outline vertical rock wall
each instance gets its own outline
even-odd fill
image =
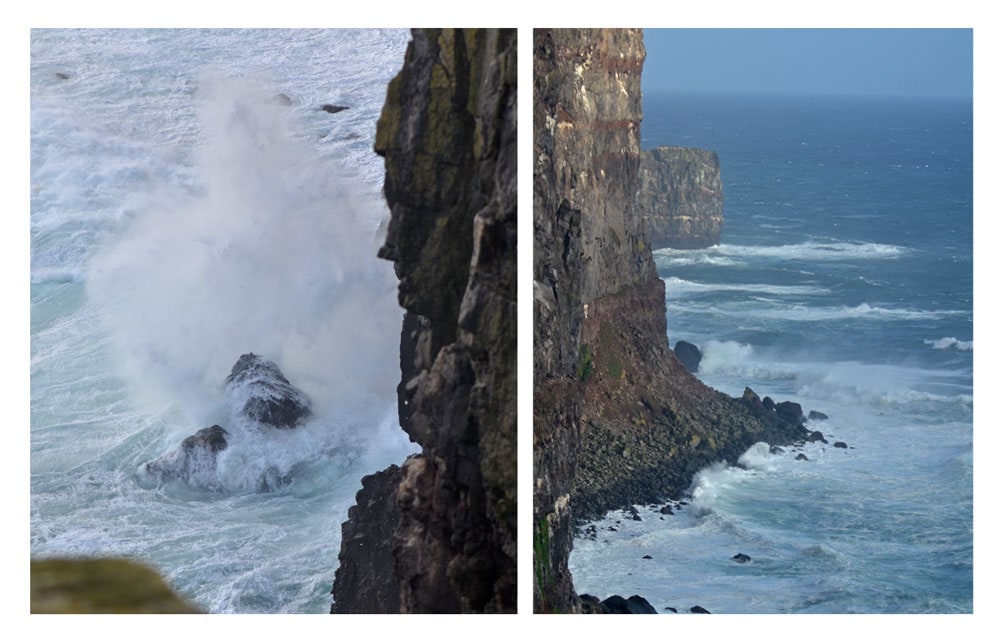
[[[534,467],[535,484],[533,525],[535,586],[534,606],[537,611],[580,611],[566,564],[572,544],[572,512],[570,505],[583,432],[580,426],[584,391],[580,336],[590,302],[605,296],[658,280],[648,247],[643,251],[643,234],[635,204],[639,158],[639,124],[641,120],[640,74],[645,54],[640,30],[563,29],[535,31],[534,36],[534,367]]]
[[[516,610],[516,62],[516,29],[474,30],[414,30],[402,72],[391,82],[377,131],[376,150],[386,161],[385,195],[392,214],[380,256],[395,262],[401,304],[406,310],[401,339],[400,425],[423,450],[404,463],[393,495],[398,517],[390,540],[361,508],[353,509],[352,538],[370,536],[366,547],[389,547],[394,571],[368,581],[398,588],[398,608],[380,610],[410,612],[512,612]],[[361,611],[372,592],[344,586],[373,559],[366,552],[353,549],[345,533],[334,589],[334,612]],[[368,483],[358,495],[359,506],[368,500]]]
[[[640,81],[645,54],[640,29],[559,29],[534,32],[534,448],[534,610],[572,612],[582,610],[567,568],[574,522],[602,515],[610,509],[680,494],[699,468],[718,460],[733,461],[757,440],[784,441],[802,434],[791,425],[777,425],[752,413],[747,404],[710,389],[688,373],[672,353],[667,340],[664,286],[655,269],[639,198],[641,98]]]

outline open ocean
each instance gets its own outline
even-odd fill
[[[31,35],[30,556],[129,556],[153,565],[185,598],[212,613],[327,613],[340,543],[340,526],[364,475],[401,460],[414,449],[397,425],[398,337],[401,317],[391,263],[376,259],[379,229],[388,213],[381,195],[384,162],[371,150],[387,84],[401,67],[409,34],[406,30],[33,30]],[[233,437],[218,459],[218,491],[141,484],[136,470],[200,429],[231,418],[222,384],[239,355],[252,351],[273,360],[312,403],[314,418],[301,427],[258,437]],[[266,493],[258,487],[275,472],[291,480]],[[349,107],[334,114],[321,109],[324,104]]]
[[[794,460],[799,449],[773,455],[764,447],[750,450],[739,467],[710,467],[696,476],[685,504],[676,515],[660,515],[659,508],[640,508],[641,523],[615,511],[599,523],[596,540],[578,537],[569,563],[578,592],[600,596],[641,594],[659,610],[700,605],[713,613],[971,613],[973,597],[973,305],[972,103],[961,101],[645,95],[642,148],[671,145],[707,148],[719,152],[725,201],[722,245],[694,251],[658,250],[653,253],[666,287],[669,340],[688,340],[703,349],[699,379],[728,394],[739,397],[746,386],[777,401],[794,401],[830,417],[805,424],[822,432],[830,444],[810,443],[801,450],[809,461]],[[731,560],[739,552],[752,557],[748,563]]]

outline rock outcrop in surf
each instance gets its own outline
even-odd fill
[[[311,414],[310,402],[306,396],[289,382],[276,364],[253,352],[240,356],[225,381],[225,392],[230,408],[230,421],[242,427],[288,429],[300,426]],[[184,438],[177,447],[140,467],[140,479],[151,479],[156,485],[180,480],[191,488],[213,491],[223,491],[224,487],[218,475],[218,458],[229,446],[231,436],[238,436],[239,429],[231,426],[229,430],[216,423]],[[265,492],[285,481],[287,477],[266,475],[261,477],[258,488]]]
[[[306,396],[289,382],[276,364],[254,353],[241,355],[225,382],[226,393],[230,398],[230,404],[238,409],[241,414],[251,421],[267,426],[283,429],[296,427],[311,414],[310,402]]]

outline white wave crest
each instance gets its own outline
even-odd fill
[[[931,345],[933,349],[953,349],[961,351],[969,351],[973,350],[973,341],[961,341],[952,337],[947,337],[942,339],[932,340],[924,340],[924,344]]]
[[[788,285],[758,284],[741,284],[719,283],[707,284],[674,277],[669,277],[664,280],[668,298],[720,291],[732,291],[746,293],[767,294],[777,296],[815,295],[823,295],[831,293],[828,289],[816,286]]]

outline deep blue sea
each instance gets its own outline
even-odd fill
[[[391,263],[376,258],[379,228],[388,214],[381,192],[384,163],[371,149],[387,85],[401,67],[410,32],[403,30],[52,30],[31,31],[31,321],[30,556],[127,556],[150,564],[198,608],[215,613],[327,613],[340,543],[340,528],[363,476],[413,452],[395,416],[400,312]],[[142,464],[176,448],[182,439],[214,423],[231,426],[223,382],[240,355],[251,351],[271,359],[312,402],[314,418],[296,429],[232,437],[219,456],[212,493],[175,484],[144,486],[136,474]],[[276,473],[291,480],[268,492],[258,490],[262,480]],[[323,104],[348,107],[333,114]]]
[[[695,477],[687,504],[672,516],[641,508],[641,523],[614,512],[599,524],[597,539],[577,538],[570,562],[577,590],[601,596],[641,594],[657,608],[702,606],[713,613],[971,613],[973,600],[973,186],[971,102],[864,98],[747,97],[645,95],[642,148],[673,144],[716,150],[721,162],[725,224],[720,245],[699,251],[659,250],[653,253],[666,286],[668,338],[696,343],[704,353],[698,376],[709,385],[738,397],[746,386],[777,401],[795,401],[830,418],[806,424],[823,432],[829,444],[811,443],[801,449],[808,461],[754,447],[737,467],[710,467]],[[731,560],[737,552],[751,556],[747,564]]]

